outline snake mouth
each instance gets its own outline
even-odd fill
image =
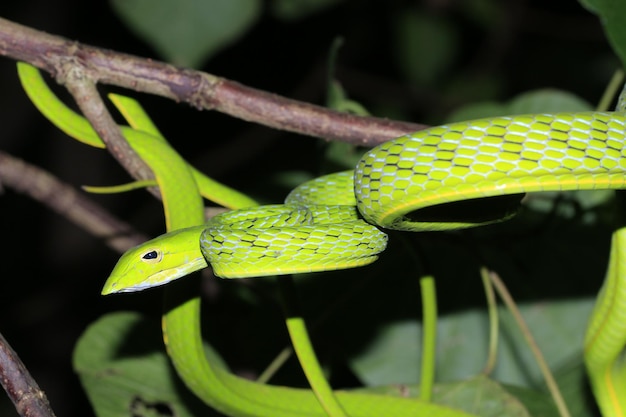
[[[402,221],[414,223],[457,224],[465,224],[469,227],[476,225],[485,224],[508,219],[517,213],[521,206],[521,201],[525,194],[521,193],[468,199],[443,203],[418,209],[404,214]]]

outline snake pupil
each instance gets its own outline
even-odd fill
[[[155,259],[158,257],[158,254],[156,250],[155,250],[148,252],[143,255],[142,258],[146,260],[150,260]]]

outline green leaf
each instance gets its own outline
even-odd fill
[[[467,105],[460,108],[455,111],[446,118],[446,122],[453,122],[478,119],[488,117],[494,117],[508,115],[508,107],[506,104],[489,101],[484,101],[482,102],[478,102]]]
[[[524,205],[534,211],[546,213],[554,213],[563,218],[573,218],[578,215],[584,215],[584,224],[593,224],[597,219],[597,213],[593,210],[600,206],[609,204],[616,196],[615,190],[583,190],[580,191],[544,192],[529,194],[524,201]]]
[[[536,417],[558,417],[560,414],[552,398],[548,393],[535,391],[527,388],[507,385],[503,385],[502,388],[506,391],[524,406],[530,415]],[[584,397],[582,393],[578,393],[578,398],[583,399]],[[571,403],[568,402],[568,409],[572,411]],[[581,415],[579,414],[571,414],[574,415]]]
[[[325,171],[330,172],[341,170],[353,169],[362,156],[363,151],[355,145],[349,143],[337,141],[332,141],[326,145],[325,160]],[[327,89],[328,93],[327,102],[328,107],[338,111],[350,113],[362,116],[366,116],[370,115],[367,109],[360,103],[349,98],[339,81],[331,78]],[[336,57],[336,53],[331,56],[333,62]]]
[[[369,116],[370,114],[362,104],[349,98],[342,86],[337,80],[331,80],[328,87],[328,92],[327,107],[338,111],[364,116]]]
[[[622,62],[622,69],[626,68],[626,2],[614,0],[580,0],[580,3],[589,10],[599,16],[604,28],[604,30],[614,50]]]
[[[111,0],[112,7],[123,21],[141,38],[153,47],[164,59],[177,65],[188,67],[198,67],[207,59],[239,38],[258,18],[260,11],[260,0]]]
[[[545,113],[572,112],[576,112],[589,111],[593,110],[593,106],[584,100],[569,92],[555,89],[541,89],[523,93],[514,98],[509,104],[509,108],[510,114]]]
[[[472,103],[458,109],[447,117],[448,122],[469,120],[487,117],[492,117],[521,114],[571,112],[588,111],[592,110],[593,106],[577,96],[568,92],[555,89],[540,89],[522,93],[507,103],[487,102]]]
[[[362,148],[359,148],[354,145],[348,143],[335,141],[337,142],[332,142],[327,145],[325,156],[325,162],[327,166],[327,172],[352,169],[356,165],[363,155]]]
[[[320,12],[333,6],[344,0],[273,0],[271,3],[271,11],[277,18],[285,20],[295,20],[303,18],[315,13]]]
[[[433,393],[433,401],[485,417],[530,417],[531,415],[523,402],[518,397],[511,394],[505,387],[483,375],[479,375],[466,381],[437,385]],[[546,401],[546,395],[526,390],[515,393],[522,396],[532,395],[534,400]],[[559,416],[555,409],[551,416]]]
[[[305,171],[301,170],[296,170],[292,171],[282,171],[272,175],[271,178],[271,183],[276,185],[288,192],[299,185],[314,178],[311,174]]]
[[[595,415],[594,406],[590,404],[588,385],[585,383],[587,376],[585,368],[583,363],[578,362],[570,366],[566,366],[559,370],[555,373],[556,381],[566,401],[569,410],[572,416],[586,416]]]
[[[360,103],[350,99],[339,81],[335,79],[335,73],[336,63],[339,58],[339,53],[344,42],[342,37],[336,37],[332,43],[329,51],[327,72],[328,76],[326,106],[332,109],[342,112],[346,112],[362,116],[369,116],[370,114],[364,106]]]
[[[397,38],[395,55],[398,63],[406,78],[413,84],[419,86],[435,82],[450,66],[456,53],[457,37],[453,27],[445,20],[439,17],[417,12],[405,12],[397,18]]]
[[[107,315],[96,321],[82,335],[75,348],[74,355],[74,367],[98,417],[128,417],[129,415],[147,417],[169,416],[188,417],[201,415],[209,417],[218,415],[190,394],[188,390],[179,382],[164,351],[159,323],[148,320],[136,313],[122,312]],[[211,352],[213,361],[216,353]]]
[[[524,388],[513,388],[501,385],[483,374],[466,380],[435,385],[433,389],[433,402],[444,405],[483,417],[529,417],[533,416],[558,417],[558,412],[555,408],[550,397],[546,394]],[[419,387],[415,385],[393,385],[364,390],[363,391],[394,396],[419,396]],[[531,409],[540,413],[530,413]]]
[[[458,5],[463,8],[463,10],[467,17],[485,28],[489,29],[495,26],[505,18],[506,14],[506,8],[503,8],[498,0],[467,0]]]
[[[408,320],[387,325],[380,331],[375,340],[351,360],[351,368],[364,383],[371,386],[398,383],[417,384],[420,365],[420,340],[421,328],[418,322]],[[565,368],[570,369],[573,362],[580,364],[583,341],[584,325],[591,310],[593,300],[575,300],[562,302],[526,304],[520,308],[551,369],[558,371]],[[437,381],[456,381],[472,377],[480,373],[486,361],[488,346],[488,319],[485,312],[472,310],[439,318],[438,325],[437,361]],[[541,386],[543,380],[535,361],[520,332],[508,313],[500,308],[501,329],[497,365],[492,377],[503,383],[531,388]]]

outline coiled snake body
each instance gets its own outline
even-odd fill
[[[133,128],[121,128],[134,150],[152,167],[164,200],[168,233],[125,252],[104,285],[103,294],[139,290],[167,283],[211,264],[216,275],[229,278],[296,273],[353,267],[372,263],[387,244],[384,229],[414,231],[459,229],[507,219],[517,208],[520,194],[537,191],[626,188],[626,117],[623,112],[589,112],[501,117],[446,125],[424,130],[383,144],[366,153],[354,170],[317,178],[294,189],[283,205],[255,207],[249,198],[211,182],[204,188],[206,178],[190,168],[164,140],[146,116],[127,117]],[[220,366],[207,361],[203,349],[199,321],[199,298],[168,289],[170,302],[163,320],[166,344],[176,369],[191,390],[213,407],[232,417],[324,417],[328,410],[310,390],[265,385],[239,378]],[[626,416],[626,370],[618,358],[626,342],[626,277],[620,272],[624,257],[620,251],[626,230],[617,233],[609,276],[588,330],[585,358],[594,389],[604,416]],[[333,391],[341,408],[351,417],[401,417],[414,416],[455,417],[471,416],[465,412],[409,398],[389,397],[377,394]],[[19,64],[20,78],[31,99],[47,117],[70,135],[93,146],[104,146],[87,122],[67,108],[54,97],[33,67]],[[239,210],[216,216],[205,225],[199,189],[215,188],[220,203]],[[489,210],[479,207],[487,199]]]

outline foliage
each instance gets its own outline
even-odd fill
[[[210,2],[200,0],[180,1],[164,0],[156,3],[149,0],[112,0],[111,4],[122,19],[141,37],[147,40],[164,59],[177,65],[189,67],[195,67],[242,35],[258,17],[260,6],[260,0],[214,0]]]
[[[372,114],[429,123],[514,113],[564,111],[592,108],[613,71],[620,66],[603,39],[564,39],[554,34],[573,17],[599,32],[595,18],[570,4],[559,7],[517,2],[508,7],[495,0],[473,0],[452,6],[426,2],[390,2],[368,7],[357,1],[307,0],[167,1],[110,1],[119,19],[107,14],[107,26],[123,22],[141,41],[126,32],[116,50],[132,52],[131,48],[181,66],[219,68],[224,76],[290,95],[298,84],[304,100],[315,101],[326,87],[318,68],[326,68],[328,46],[338,34],[345,38],[332,76],[345,94],[367,108]],[[500,273],[523,306],[523,312],[557,376],[575,416],[594,416],[584,381],[581,358],[582,335],[593,297],[602,280],[610,234],[623,220],[615,193],[533,196],[519,218],[507,224],[451,235],[394,236],[390,252],[375,265],[361,270],[302,277],[297,280],[305,313],[317,327],[313,338],[335,386],[375,386],[392,383],[407,384],[410,390],[419,382],[419,295],[416,279],[425,271],[436,276],[443,316],[439,323],[438,365],[439,391],[462,378],[468,381],[452,387],[466,404],[476,398],[497,403],[488,415],[556,415],[532,359],[505,311],[497,369],[490,379],[478,375],[485,362],[487,331],[478,267],[485,263]],[[116,257],[92,246],[90,257],[99,257],[98,265],[79,270],[77,259],[68,258],[67,264],[48,258],[44,268],[57,269],[58,273],[28,269],[35,276],[53,276],[61,282],[69,276],[91,277],[92,284],[66,285],[44,282],[47,293],[24,296],[24,307],[5,310],[4,315],[19,312],[40,320],[49,296],[74,303],[86,312],[80,326],[103,314],[76,344],[74,366],[98,417],[134,415],[211,415],[179,385],[165,358],[156,321],[134,314],[102,312],[131,308],[158,317],[159,292],[100,300],[98,288]],[[232,165],[210,158],[215,165],[196,159],[211,175],[224,173],[225,180],[266,201],[275,201],[296,182],[334,168],[351,166],[361,150],[309,141],[266,139],[262,152],[237,152],[248,145],[227,145],[242,135],[243,127],[213,116],[189,116],[190,110],[173,110],[146,98],[154,118],[178,148],[189,154],[216,151],[190,138],[206,135],[225,137],[220,149]],[[209,321],[208,340],[236,372],[256,377],[287,342],[273,295],[272,279],[246,282],[210,282],[205,321]],[[624,62],[623,20],[619,2],[585,0],[584,5],[599,15],[615,53]],[[159,207],[135,196],[119,203],[132,220],[153,233],[158,233]],[[293,385],[304,384],[296,362],[292,360],[271,382]],[[85,172],[74,164],[72,176],[77,183],[92,181],[113,182],[120,178]],[[57,245],[54,238],[38,251],[66,252],[75,246]],[[559,24],[541,26],[544,34],[528,33],[548,15]],[[516,7],[523,7],[532,19],[520,20]],[[45,226],[45,234],[63,234],[57,226]],[[305,79],[309,70],[315,74],[313,87]],[[412,265],[408,251],[417,253],[418,262]],[[249,164],[248,176],[236,177]],[[28,294],[29,289],[18,286],[16,292]],[[27,327],[28,317],[16,321]],[[254,136],[269,135],[255,129]]]

